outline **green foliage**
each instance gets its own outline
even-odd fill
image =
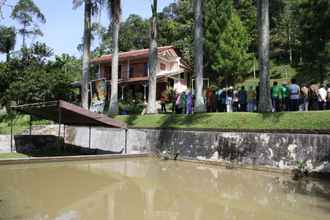
[[[330,2],[327,0],[302,0],[296,8],[297,19],[301,30],[301,34],[299,37],[302,43],[301,48],[302,53],[302,57],[304,69],[308,71],[308,74],[311,74],[318,78],[321,82],[325,80],[329,73],[330,55],[329,51],[330,43],[330,28],[329,24],[330,14]]]
[[[7,62],[9,59],[9,53],[14,49],[16,42],[16,32],[14,27],[12,27],[0,26],[0,53],[6,53],[7,55]]]
[[[119,36],[119,51],[127,51],[135,49],[139,49],[148,48],[149,44],[149,24],[147,19],[144,19],[138,15],[132,14],[121,24]],[[111,26],[109,30],[101,26],[98,33],[101,38],[101,42],[99,46],[94,50],[94,56],[100,56],[106,54],[111,54],[112,36],[112,31]],[[93,32],[93,36],[97,33]]]
[[[161,45],[174,45],[181,53],[183,58],[190,63],[192,63],[192,59],[193,31],[194,17],[193,8],[193,4],[192,0],[181,0],[171,4],[163,9],[163,10],[159,15],[158,25],[159,29],[159,33],[158,42]]]
[[[233,6],[233,2],[228,0],[217,1],[215,0],[210,0],[206,6],[209,13],[206,16],[206,52],[209,58],[210,65],[213,71],[217,74],[221,81],[224,80],[225,82],[230,84],[241,80],[248,75],[251,70],[253,57],[248,51],[251,43],[251,36],[244,25]],[[213,18],[217,16],[217,20]]]
[[[15,6],[12,12],[11,17],[16,20],[20,23],[22,27],[18,30],[19,32],[23,37],[23,45],[25,48],[25,37],[31,36],[35,36],[37,35],[42,36],[43,34],[39,28],[37,22],[35,22],[35,19],[42,23],[46,23],[46,19],[36,4],[31,0],[19,0]]]
[[[20,55],[12,59],[8,62],[0,64],[0,92],[1,98],[0,103],[7,105],[12,101],[15,101],[19,104],[62,99],[71,101],[74,97],[74,94],[72,90],[69,86],[70,83],[78,79],[78,75],[80,72],[80,62],[73,57],[67,55],[57,56],[55,61],[48,61],[49,57],[53,54],[51,49],[44,44],[37,42],[30,48],[22,48]]]
[[[27,115],[23,115],[19,114],[15,115],[5,114],[0,114],[0,134],[10,134],[11,130],[11,119],[13,119],[13,133],[16,134],[20,134],[25,131],[29,129],[29,127],[30,117]],[[49,121],[43,120],[33,120],[33,125],[44,125],[49,124]]]
[[[80,81],[81,79],[81,72],[82,64],[81,59],[77,59],[77,58],[68,54],[63,54],[59,55],[56,55],[55,57],[55,61],[52,62],[53,68],[58,69],[62,72],[66,74],[68,76],[70,76],[70,81]]]
[[[125,100],[127,101],[123,101],[119,102],[119,112],[120,114],[125,112],[126,113],[132,115],[142,114],[140,113],[144,110],[144,106],[143,102],[139,101],[129,100]]]
[[[147,21],[138,15],[133,14],[128,17],[124,23],[122,23],[120,32],[119,47],[121,51],[128,51],[134,49],[141,49],[146,48],[148,47],[149,39],[149,35],[148,37],[149,32],[148,27],[149,29],[149,25]]]

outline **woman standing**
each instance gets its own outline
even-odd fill
[[[191,91],[188,91],[187,94],[187,112],[185,112],[189,115],[191,115],[193,112],[193,97]]]

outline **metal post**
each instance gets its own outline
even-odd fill
[[[29,134],[31,137],[32,133],[32,115],[30,115],[29,126]]]
[[[91,148],[91,126],[89,126],[89,148]]]
[[[58,136],[58,145],[60,146],[61,145],[60,142],[61,132],[61,128],[62,114],[60,107],[59,105],[58,110],[58,121],[59,125]]]
[[[126,155],[127,153],[127,138],[128,130],[129,129],[125,128],[125,150],[124,151]]]
[[[11,133],[10,142],[11,152],[13,152],[13,115],[11,114],[10,118],[11,116],[11,124],[10,122],[11,126]]]

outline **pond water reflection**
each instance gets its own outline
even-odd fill
[[[66,220],[81,219],[93,219],[97,220],[108,219],[120,220],[161,219],[193,220],[216,219],[288,219],[292,220],[317,219],[329,219],[330,211],[330,183],[310,180],[297,182],[293,181],[287,176],[235,169],[231,170],[219,167],[172,161],[161,161],[149,158],[141,158],[139,159],[121,159],[102,161],[71,162],[25,165],[5,166],[0,167],[0,219],[29,219],[33,220],[46,219]]]

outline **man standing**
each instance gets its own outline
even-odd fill
[[[325,107],[327,100],[327,92],[324,85],[320,85],[320,87],[318,91],[318,100],[319,110],[324,110],[325,108]]]
[[[309,109],[309,99],[310,95],[309,86],[305,85],[303,85],[301,89],[301,93],[303,102],[303,109],[304,111],[308,111]]]
[[[278,83],[279,82],[275,81],[274,80],[273,85],[271,88],[272,103],[274,111],[277,112],[281,111],[280,110],[280,103],[281,93],[281,89],[278,85]]]
[[[241,112],[246,112],[247,110],[247,93],[244,86],[242,86],[240,91],[239,92],[238,97],[239,95],[239,103],[240,107],[239,108]]]
[[[296,83],[296,79],[292,79],[291,81],[291,85],[289,86],[290,100],[289,110],[292,111],[298,111],[299,109],[300,90],[300,88]]]

